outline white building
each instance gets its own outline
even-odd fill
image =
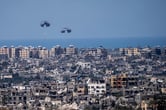
[[[90,70],[91,66],[91,63],[89,62],[83,62],[79,61],[78,60],[77,65],[82,66],[80,67],[84,69],[85,68],[89,68]]]
[[[106,83],[100,80],[95,81],[91,81],[90,79],[87,81],[88,85],[88,94],[91,95],[102,95],[106,93]]]

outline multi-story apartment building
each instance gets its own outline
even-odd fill
[[[100,47],[98,48],[94,48],[86,49],[88,50],[84,51],[84,54],[92,56],[96,57],[94,56],[98,56],[101,57],[99,56],[106,57],[107,55],[107,49],[103,48],[104,47]]]
[[[15,58],[16,56],[16,48],[13,46],[12,45],[9,49],[9,58]]]
[[[30,58],[39,58],[39,49],[37,48],[30,48]]]
[[[12,89],[8,90],[7,95],[8,93],[7,99],[6,97],[7,102],[6,102],[9,108],[12,108],[14,110],[24,110],[22,109],[27,110],[28,108],[28,106],[26,105],[31,96],[30,93],[30,91],[27,87],[23,86],[18,86],[14,87]],[[17,105],[18,106],[13,106],[13,105]]]
[[[126,87],[127,79],[127,75],[125,74],[122,74],[118,75],[112,75],[111,78],[111,87],[114,88],[119,88]]]
[[[0,48],[0,59],[7,59],[9,56],[8,57],[9,53],[9,49],[5,46],[4,46]]]
[[[70,46],[66,48],[66,54],[69,55],[76,54],[77,53],[77,49],[72,45],[68,45]]]
[[[120,49],[121,53],[128,56],[136,55],[140,55],[140,52],[138,48],[124,48]]]
[[[29,58],[30,56],[30,52],[28,48],[26,47],[21,49],[20,49],[19,53],[19,57],[22,58]]]
[[[50,56],[52,57],[56,57],[54,56],[59,55],[63,53],[63,50],[60,45],[56,45],[56,46],[50,49]]]
[[[121,88],[131,86],[137,86],[138,84],[138,76],[134,75],[123,74],[119,74],[117,75],[112,75],[110,81],[111,79],[111,87],[114,88]]]
[[[87,52],[88,55],[95,56],[97,55],[97,50],[93,48],[92,49],[88,49]]]
[[[49,57],[49,53],[48,49],[44,48],[43,48],[39,50],[39,58],[48,58]]]
[[[91,80],[90,78],[87,82],[88,88],[88,94],[91,95],[102,95],[106,94],[106,84],[104,80]]]

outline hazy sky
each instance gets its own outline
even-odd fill
[[[65,37],[76,38],[96,38],[127,37],[151,37],[166,36],[166,0],[0,0],[0,39],[16,39],[20,38],[27,39],[34,39],[48,38],[48,39]],[[40,22],[44,20],[51,22],[51,27],[47,28],[40,28]],[[72,29],[72,33],[68,34],[61,34],[60,31],[64,27],[68,27]]]

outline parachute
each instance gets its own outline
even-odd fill
[[[63,28],[61,31],[61,33],[71,33],[72,30],[68,28]]]
[[[51,25],[51,23],[45,20],[41,22],[40,25],[42,28],[46,27],[50,27]],[[62,33],[71,33],[73,31],[69,28],[65,27],[59,32]]]
[[[47,21],[42,21],[40,25],[42,27],[50,27],[51,24]]]

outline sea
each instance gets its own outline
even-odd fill
[[[11,47],[12,46],[16,47],[21,46],[29,46],[36,47],[40,46],[45,47],[49,49],[57,45],[59,45],[64,48],[70,46],[68,45],[73,45],[78,48],[96,48],[101,46],[108,49],[117,48],[135,47],[146,47],[148,46],[153,47],[157,46],[166,47],[166,37],[135,37],[129,38],[126,37],[122,38],[70,38],[46,39],[20,39],[4,40],[0,40],[0,44],[1,48],[3,46]]]

